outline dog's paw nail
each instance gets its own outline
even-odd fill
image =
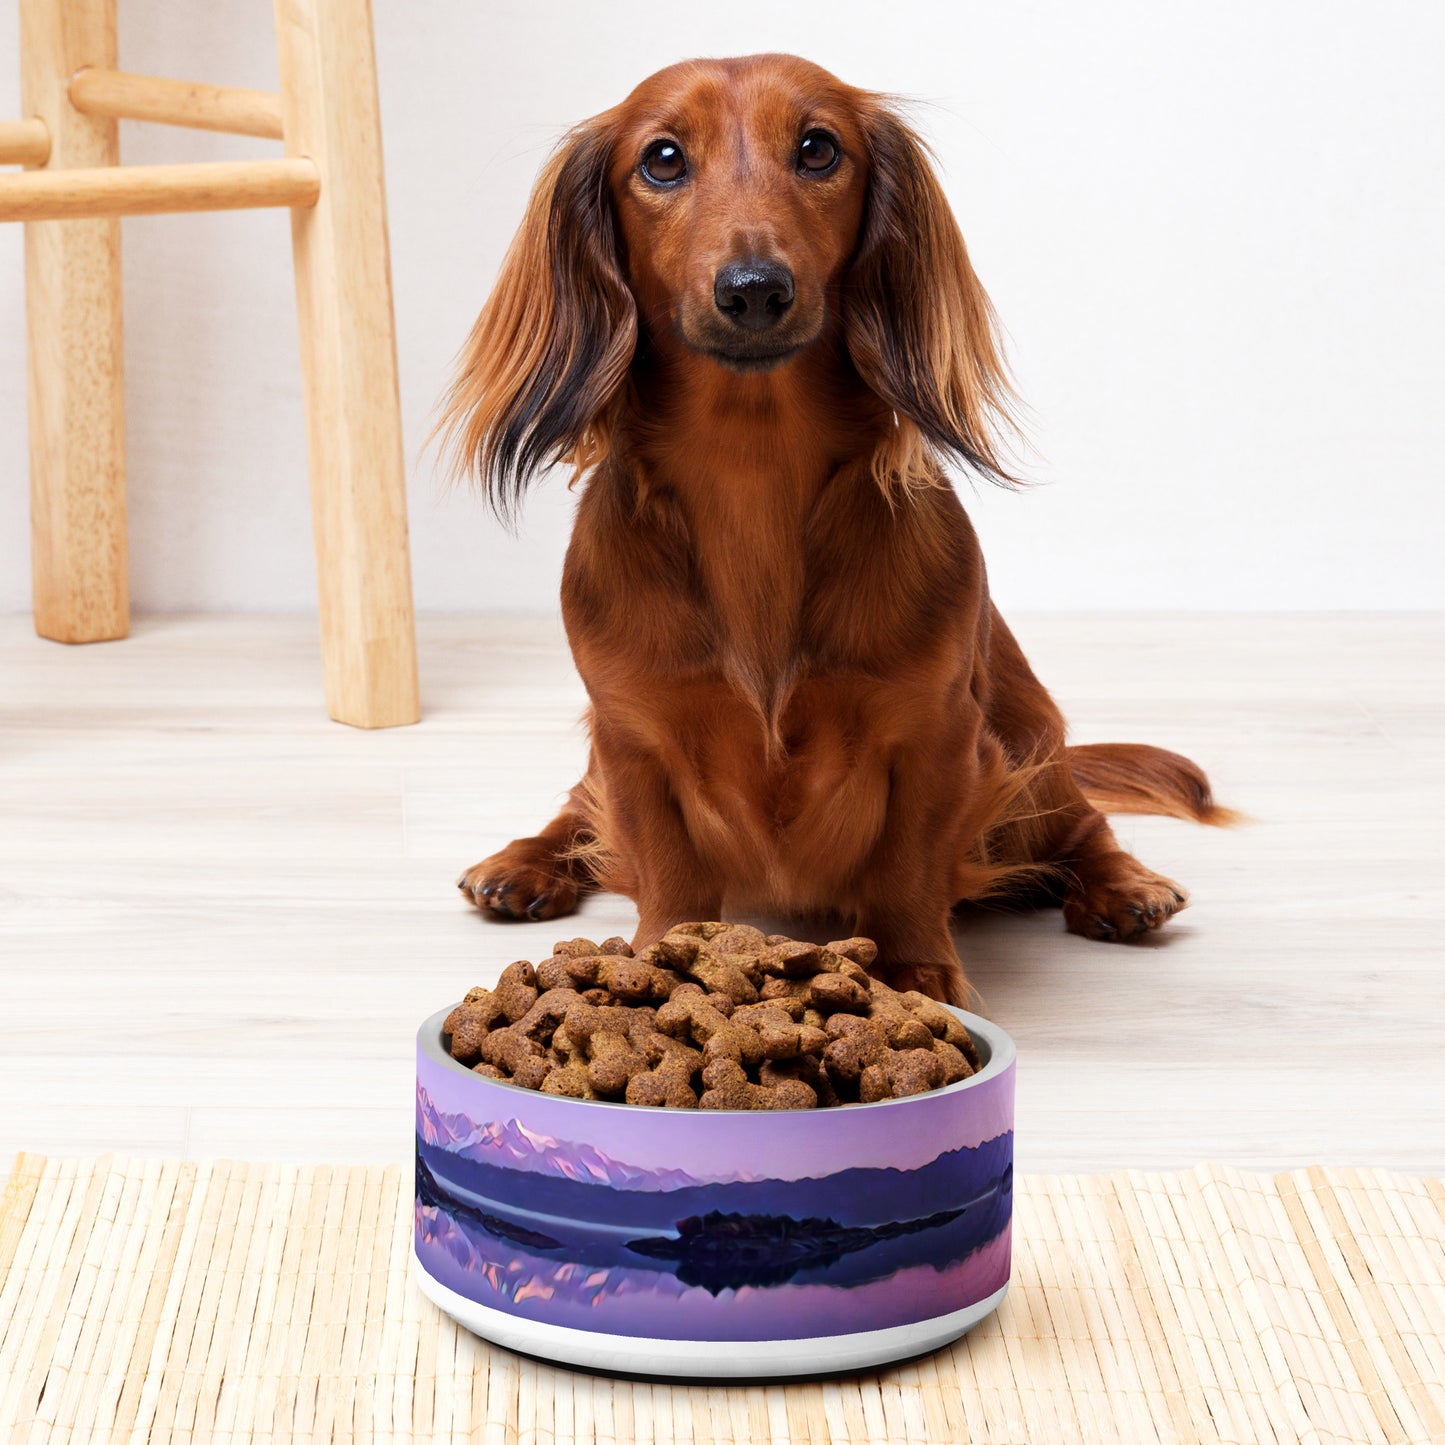
[[[1177,890],[1171,890],[1171,896],[1176,904],[1183,904],[1185,901],[1185,896]]]
[[[526,911],[528,916],[535,919],[540,917],[541,912],[550,901],[552,896],[549,892],[540,895],[529,905]]]
[[[484,885],[480,891],[480,896],[489,901],[492,899],[497,888],[498,884],[494,881]]]
[[[1101,937],[1112,937],[1116,932],[1115,926],[1102,916],[1094,915],[1090,921]]]

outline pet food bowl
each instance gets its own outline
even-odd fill
[[[777,1112],[673,1110],[544,1095],[474,1073],[448,1056],[442,1037],[445,1008],[422,1024],[417,1045],[414,1275],[423,1293],[460,1324],[500,1346],[565,1364],[622,1373],[695,1378],[816,1375],[871,1367],[929,1352],[960,1336],[1000,1304],[1009,1281],[1015,1048],[1005,1032],[980,1017],[958,1011],[978,1050],[983,1067],[969,1079],[933,1092],[870,1104]]]

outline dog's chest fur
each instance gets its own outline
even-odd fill
[[[740,894],[761,902],[829,895],[864,866],[887,821],[891,769],[901,750],[949,735],[948,717],[970,661],[957,653],[955,628],[938,625],[943,609],[957,613],[982,583],[971,534],[951,492],[889,509],[870,478],[840,473],[809,489],[784,474],[760,486],[756,468],[734,479],[714,469],[686,491],[654,484],[641,508],[606,506],[602,495],[584,496],[564,578],[564,613],[577,662],[592,698],[594,726],[619,730],[660,761],[697,850]],[[626,606],[608,605],[595,577],[606,556],[623,571]]]

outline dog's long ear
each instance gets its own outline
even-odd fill
[[[969,261],[965,244],[922,141],[880,96],[864,115],[869,151],[869,193],[860,244],[845,281],[843,309],[847,344],[855,366],[872,389],[892,406],[899,419],[898,435],[875,461],[875,475],[886,488],[924,478],[928,452],[957,459],[991,481],[1013,482],[1000,456],[998,432],[1013,425],[1010,409],[1012,394],[1001,355],[992,306]]]
[[[611,406],[630,365],[637,334],[635,303],[623,273],[607,180],[610,128],[604,115],[571,131],[540,174],[522,224],[505,257],[499,278],[467,341],[437,429],[445,438],[455,472],[479,478],[498,516],[510,523],[529,482],[546,465],[566,461],[580,469],[599,461],[607,449]]]

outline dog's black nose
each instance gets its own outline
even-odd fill
[[[764,330],[777,324],[792,302],[794,295],[794,278],[789,268],[779,262],[749,260],[729,263],[717,272],[714,289],[715,302],[718,308],[738,325],[751,330]]]

